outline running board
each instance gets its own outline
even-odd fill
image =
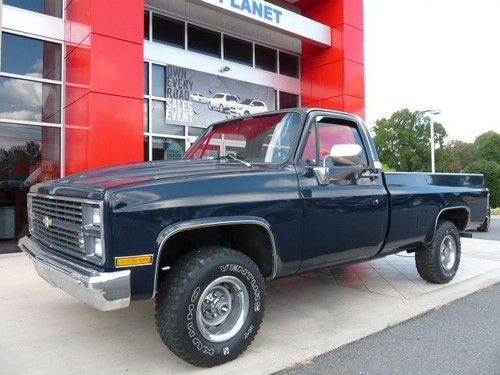
[[[468,238],[472,238],[473,237],[472,233],[462,232],[458,234],[460,235],[460,237]]]

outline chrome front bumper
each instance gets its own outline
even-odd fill
[[[95,308],[102,311],[109,311],[124,308],[129,306],[131,293],[130,288],[130,270],[126,270],[113,272],[100,272],[88,267],[85,267],[67,260],[55,256],[43,250],[41,246],[29,236],[21,238],[18,245],[22,251],[26,253],[32,261],[39,275],[50,284],[63,290],[74,297]]]

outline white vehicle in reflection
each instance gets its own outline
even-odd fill
[[[230,113],[236,116],[243,116],[256,114],[265,112],[269,111],[267,105],[263,101],[248,99],[246,99],[230,107]]]
[[[216,93],[212,98],[208,99],[208,108],[211,110],[217,110],[221,112],[225,112],[229,110],[231,106],[238,105],[238,98],[234,95],[222,93]]]
[[[204,94],[198,93],[193,93],[189,95],[189,100],[196,102],[202,103],[206,103],[208,102],[208,98],[203,95]]]

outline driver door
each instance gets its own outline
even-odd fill
[[[305,270],[329,265],[350,260],[367,258],[376,254],[382,246],[388,222],[388,197],[382,179],[381,172],[370,167],[367,149],[360,132],[360,125],[349,118],[330,116],[315,116],[310,121],[309,128],[302,143],[302,155],[297,165],[299,188],[304,215],[304,240],[301,270]],[[356,165],[343,165],[335,164],[328,157],[334,145],[352,145],[354,144],[361,146],[362,150],[355,161]],[[314,168],[328,166],[328,181],[320,182],[314,172]]]

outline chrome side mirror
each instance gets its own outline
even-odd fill
[[[363,152],[363,148],[357,144],[339,144],[333,146],[331,150],[330,155],[335,165],[342,166],[354,166],[363,164],[363,160],[362,156]]]
[[[332,147],[329,155],[324,158],[322,167],[314,167],[313,170],[316,177],[319,185],[327,185],[330,183],[330,179],[329,168],[325,166],[327,159],[331,159],[334,165],[343,166],[352,166],[359,165],[363,163],[362,155],[363,149],[360,145],[356,144],[340,144],[332,146]]]

